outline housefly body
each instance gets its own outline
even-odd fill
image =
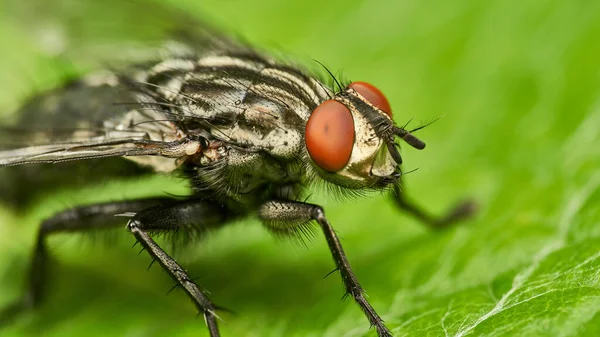
[[[400,190],[401,171],[400,140],[417,149],[426,147],[411,131],[395,124],[388,99],[374,86],[365,82],[352,82],[333,88],[301,68],[275,59],[244,44],[211,32],[204,34],[175,35],[147,60],[84,76],[50,92],[36,96],[23,107],[21,124],[3,127],[0,132],[10,132],[16,128],[29,137],[19,144],[6,146],[0,151],[0,166],[33,165],[42,169],[77,162],[84,165],[102,165],[112,160],[129,161],[129,165],[183,176],[189,183],[190,195],[184,198],[165,196],[80,206],[61,212],[42,222],[31,265],[26,296],[11,308],[34,308],[42,299],[47,252],[46,238],[55,233],[84,231],[125,225],[139,244],[182,288],[205,318],[211,336],[219,336],[217,308],[181,266],[153,240],[155,234],[177,232],[196,237],[244,217],[257,216],[267,230],[278,236],[297,237],[316,228],[322,231],[348,296],[352,297],[380,336],[391,336],[391,332],[369,302],[347,259],[339,239],[322,207],[304,201],[306,189],[315,184],[324,184],[343,191],[393,190],[395,203],[436,229],[470,215],[473,205],[464,202],[443,217],[435,218],[407,201]],[[30,127],[33,119],[39,128]]]

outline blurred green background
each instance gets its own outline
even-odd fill
[[[171,0],[165,6],[180,7],[193,16],[205,18],[276,54],[289,54],[311,66],[313,57],[352,80],[364,80],[376,84],[390,99],[398,124],[413,119],[413,125],[443,117],[418,135],[429,144],[424,152],[404,148],[405,170],[419,169],[406,177],[406,189],[413,198],[435,212],[441,212],[462,197],[471,196],[482,206],[476,218],[461,227],[435,234],[395,209],[387,196],[376,196],[345,203],[318,196],[339,233],[352,265],[374,305],[396,336],[599,336],[600,325],[600,2],[555,0],[426,1],[358,0],[307,1]],[[319,236],[305,247],[275,240],[253,219],[227,228],[176,255],[217,304],[235,310],[235,314],[224,313],[223,336],[374,336],[361,312],[351,300],[341,301],[342,287],[338,275],[322,278],[334,267],[323,239]],[[149,257],[130,248],[133,241],[123,229],[120,239],[105,245],[80,237],[58,236],[51,240],[55,259],[51,298],[39,311],[28,314],[0,332],[1,336],[206,336],[204,323],[181,290],[164,296],[173,283],[156,265],[146,272]],[[93,6],[75,0],[68,8],[81,16],[78,21],[40,0],[16,6],[17,0],[7,0],[0,6],[0,113],[7,118],[29,94],[61,85],[67,73],[83,71],[93,50],[58,60],[52,53],[56,44],[52,32],[62,24],[78,28],[67,31],[77,47],[101,45],[144,31],[135,21],[158,13],[144,9],[145,2],[96,2]],[[42,219],[69,206],[111,199],[184,191],[184,184],[164,176],[149,180],[106,184],[96,188],[58,191],[41,199],[22,215],[0,207],[0,304],[9,303],[20,295],[38,224]],[[49,34],[34,37],[30,29],[37,25]],[[161,15],[150,21],[160,30]]]

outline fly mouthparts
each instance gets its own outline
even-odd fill
[[[402,128],[395,127],[394,130],[394,134],[400,137],[401,138],[408,144],[414,148],[421,150],[425,148],[426,144],[408,131]]]

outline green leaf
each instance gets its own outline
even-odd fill
[[[481,207],[477,216],[459,227],[435,233],[395,209],[385,195],[342,202],[319,196],[372,303],[397,336],[599,336],[600,330],[600,11],[599,2],[563,1],[396,1],[195,1],[169,0],[170,5],[183,8],[192,15],[206,18],[277,54],[289,54],[308,61],[315,58],[334,70],[343,69],[345,78],[374,82],[389,98],[397,122],[418,125],[442,116],[440,120],[418,133],[428,146],[421,152],[403,147],[405,170],[420,169],[406,176],[406,192],[416,201],[439,214],[463,197],[473,197]],[[306,248],[272,239],[256,220],[236,223],[176,255],[219,305],[235,310],[236,314],[221,313],[223,336],[375,336],[359,309],[350,299],[341,301],[342,289],[338,274],[322,277],[334,268],[325,243],[319,236]],[[150,258],[129,248],[133,241],[123,229],[122,239],[100,246],[85,238],[62,235],[51,239],[54,259],[50,298],[39,310],[25,315],[1,331],[2,336],[207,336],[203,321],[180,290],[164,296],[173,283],[156,265],[146,272]],[[163,177],[150,180],[116,183],[80,190],[58,191],[39,201],[37,206],[21,214],[0,208],[0,303],[8,303],[20,296],[39,221],[57,211],[76,204],[184,190],[185,183]],[[18,16],[10,0],[0,13],[0,109],[8,117],[29,94],[62,84],[66,70],[84,71],[88,64],[74,57],[69,65],[49,54],[27,27],[21,9],[35,17],[35,10],[23,4]],[[131,33],[125,16],[116,5],[106,9],[98,3],[91,11],[79,6],[72,11],[107,25],[108,32],[90,28],[78,34],[81,45],[93,46],[107,37]],[[141,1],[138,16],[145,15]]]

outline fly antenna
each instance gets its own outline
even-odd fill
[[[402,128],[395,127],[394,130],[394,134],[398,136],[402,139],[408,144],[414,148],[421,150],[425,148],[426,144],[411,133],[413,131],[408,131]],[[417,130],[419,129],[421,128],[417,128]]]

